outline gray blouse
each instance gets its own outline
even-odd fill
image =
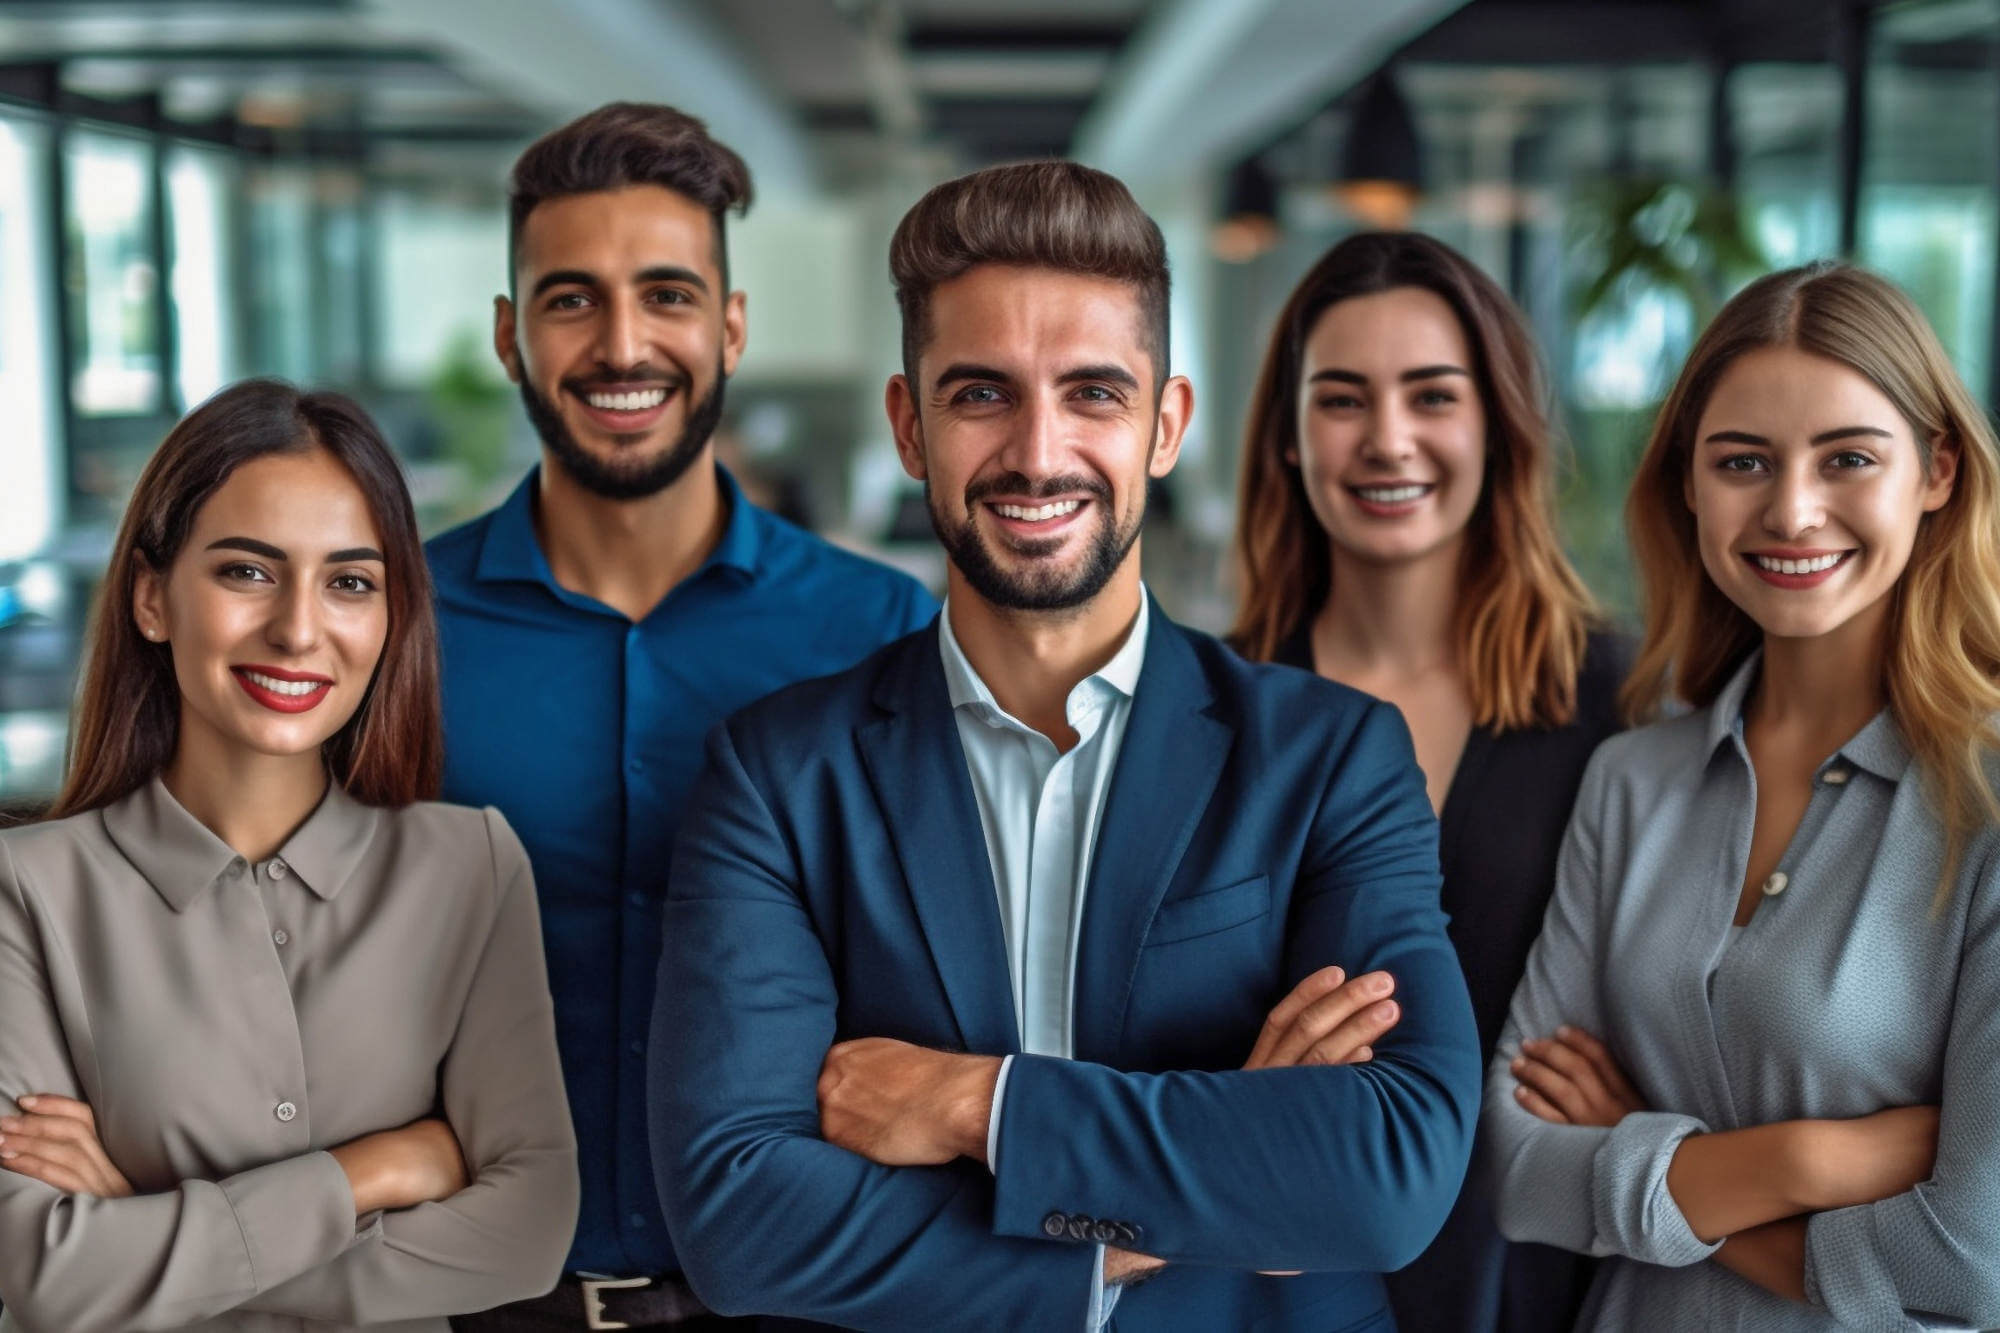
[[[1815,1330],[1993,1326],[2000,1323],[2000,870],[2000,831],[1986,827],[1970,843],[1942,911],[1932,912],[1944,838],[1907,747],[1885,711],[1818,767],[1808,808],[1747,926],[1732,940],[1730,930],[1751,842],[1756,792],[1740,715],[1760,660],[1753,655],[1709,709],[1606,740],[1589,764],[1558,868],[1558,883],[1489,1071],[1481,1128],[1485,1158],[1498,1174],[1499,1225],[1508,1236],[1605,1256],[1579,1327],[1601,1329]],[[1707,1260],[1714,1250],[1693,1235],[1665,1185],[1666,1166],[1684,1136],[1798,1118],[1847,1118],[1914,1103],[1943,1106],[1935,1175],[1916,1189],[1873,1204],[1813,1214],[1808,1225],[1805,1305],[1782,1299]],[[1508,1064],[1523,1037],[1546,1037],[1565,1022],[1602,1035],[1651,1108],[1607,1129],[1546,1123],[1517,1105]]]
[[[103,810],[0,833],[0,1098],[47,1091],[90,1103],[106,1150],[137,1192],[123,1200],[72,1196],[14,1172],[0,1172],[0,1332],[69,1333],[178,1329],[249,1331],[354,1329],[445,1330],[445,1316],[541,1293],[557,1280],[578,1207],[575,1150],[558,1063],[531,873],[521,845],[498,813],[431,803],[382,810],[357,803],[336,786],[273,859],[249,866],[154,782]],[[356,1220],[346,1176],[325,1148],[441,1112],[460,1139],[472,1184],[449,1200]]]

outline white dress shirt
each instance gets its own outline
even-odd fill
[[[1067,752],[1002,708],[966,658],[953,633],[949,604],[939,619],[940,646],[947,687],[980,816],[997,893],[1022,1049],[1031,1054],[1071,1058],[1075,966],[1085,893],[1105,803],[1143,663],[1150,611],[1142,588],[1139,611],[1124,642],[1104,666],[1074,686],[1065,703],[1066,720],[1079,739]],[[1001,1064],[988,1130],[988,1162],[993,1162],[1010,1057]],[[1111,1312],[1102,1289],[1102,1246],[1098,1247],[1099,1261],[1086,1328],[1096,1328]]]

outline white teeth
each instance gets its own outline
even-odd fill
[[[1821,572],[1831,568],[1842,560],[1846,553],[1840,552],[1803,560],[1780,559],[1757,555],[1753,557],[1761,568],[1767,571],[1785,574],[1807,574]]]
[[[1030,507],[1014,505],[994,505],[994,511],[1004,517],[1027,521],[1042,521],[1074,512],[1081,504],[1081,500],[1066,500],[1052,503],[1037,507]]]
[[[1427,485],[1405,485],[1390,487],[1356,487],[1356,492],[1362,499],[1371,503],[1386,504],[1402,503],[1419,498],[1432,488]]]
[[[276,694],[294,697],[301,697],[327,687],[324,682],[302,681],[284,681],[253,671],[246,670],[244,674],[259,687]]]
[[[648,410],[662,404],[668,396],[665,387],[622,393],[594,393],[586,395],[586,400],[594,409],[618,411],[637,411]]]

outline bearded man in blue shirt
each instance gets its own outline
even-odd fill
[[[494,347],[542,441],[542,462],[499,508],[429,543],[440,623],[446,739],[445,800],[498,807],[525,843],[535,873],[564,1070],[579,1146],[583,1206],[564,1281],[548,1297],[461,1320],[462,1329],[721,1327],[686,1290],[654,1189],[642,1096],[670,849],[701,760],[701,738],[721,717],[778,687],[843,668],[932,617],[936,601],[913,579],[839,550],[754,506],[714,458],[711,437],[747,336],[745,294],[730,290],[723,215],[748,208],[752,187],[746,165],[692,118],[663,105],[611,104],[543,137],[523,154],[510,177],[510,289],[495,301]]]
[[[906,215],[891,245],[906,367],[886,395],[902,464],[924,486],[949,566],[946,614],[844,673],[783,690],[719,727],[675,852],[648,1088],[662,1199],[693,1289],[718,1309],[862,1329],[1263,1330],[1387,1329],[1393,1325],[1380,1275],[1423,1251],[1451,1207],[1467,1164],[1482,1072],[1467,992],[1440,913],[1436,825],[1406,729],[1394,708],[1306,672],[1253,664],[1168,620],[1140,583],[1139,538],[1148,481],[1172,471],[1192,407],[1190,384],[1167,370],[1167,261],[1159,230],[1115,179],[1072,163],[998,167],[937,187]]]

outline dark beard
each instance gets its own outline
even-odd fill
[[[680,436],[670,448],[652,458],[629,462],[604,460],[581,447],[550,401],[540,396],[524,374],[518,386],[529,419],[554,460],[570,478],[594,494],[615,501],[638,500],[655,494],[676,483],[705,448],[720,420],[723,410],[726,379],[718,358],[715,381],[707,394],[690,409]]]
[[[1088,603],[1104,588],[1130,552],[1143,524],[1144,506],[1122,531],[1110,509],[1110,489],[1096,479],[1077,476],[1052,478],[1035,487],[1018,474],[1011,474],[967,487],[965,520],[955,528],[947,527],[934,502],[927,480],[924,488],[934,531],[949,557],[975,593],[995,608],[1012,611],[1039,612],[1070,610]],[[1038,498],[1081,491],[1089,494],[1099,516],[1086,553],[1076,567],[1069,571],[1032,569],[1018,574],[1003,568],[977,529],[975,505],[983,496],[998,493]],[[1015,548],[1027,554],[1036,554],[1037,543]]]

